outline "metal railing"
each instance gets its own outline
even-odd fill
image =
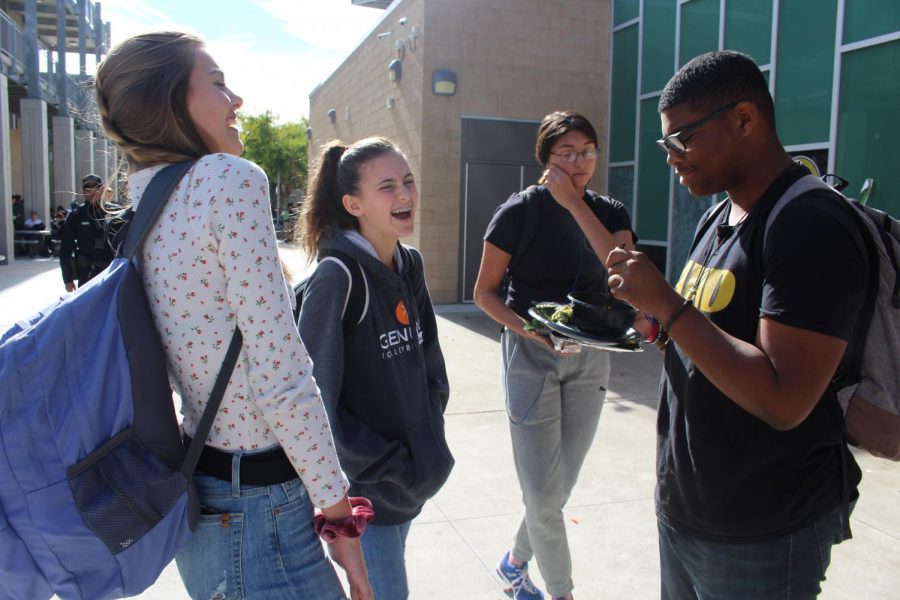
[[[25,62],[25,43],[24,34],[17,24],[4,13],[0,12],[0,72],[21,85],[25,84],[26,75]]]
[[[28,82],[26,63],[26,42],[24,32],[15,21],[0,10],[0,72],[18,85],[27,86]],[[38,40],[39,64],[39,91],[40,98],[54,105],[59,105],[58,82],[58,64],[54,53]],[[89,77],[76,74],[66,74],[66,91],[68,104],[73,108],[76,114],[82,114],[87,107],[89,94],[88,83]],[[91,17],[94,13],[93,2],[89,2],[88,13],[87,34],[98,39]]]
[[[56,64],[53,54],[54,53],[38,42],[39,56],[39,65],[45,65],[45,70],[41,71],[39,75],[40,81],[40,97],[44,100],[51,104],[58,105],[59,101],[57,90],[57,81],[56,77],[57,73]]]

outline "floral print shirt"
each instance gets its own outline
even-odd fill
[[[257,165],[232,155],[216,154],[201,157],[175,189],[142,249],[142,273],[150,306],[166,352],[171,383],[181,397],[184,430],[193,437],[236,325],[243,333],[243,347],[206,444],[225,451],[262,452],[280,444],[318,507],[334,505],[348,489],[339,465],[328,420],[312,372],[312,363],[293,323],[288,287],[282,274],[271,213],[267,176]],[[149,181],[164,165],[139,170],[129,176],[130,192],[136,206]]]

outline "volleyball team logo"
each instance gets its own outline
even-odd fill
[[[395,308],[395,316],[399,323],[407,327],[410,323],[408,313],[404,303],[402,299],[398,301],[398,302]]]

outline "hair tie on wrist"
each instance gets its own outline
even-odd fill
[[[650,323],[651,331],[647,338],[643,340],[646,343],[654,343],[659,340],[662,334],[662,326],[657,319],[648,313],[645,313],[644,318],[646,321]]]
[[[328,521],[323,513],[317,512],[313,519],[314,531],[319,537],[328,543],[333,543],[338,537],[357,538],[361,536],[369,523],[374,517],[374,510],[371,501],[363,497],[349,497],[352,510],[351,516],[333,521]]]

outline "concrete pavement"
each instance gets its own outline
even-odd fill
[[[506,597],[492,578],[494,565],[510,544],[521,510],[499,380],[499,327],[470,306],[438,306],[439,331],[451,381],[451,398],[446,418],[448,440],[457,462],[449,481],[415,521],[408,542],[407,557],[412,600],[501,600]],[[569,540],[573,552],[575,591],[578,600],[656,598],[659,592],[656,526],[653,510],[656,388],[661,365],[660,354],[651,349],[638,354],[613,354],[613,375],[597,436],[566,511]],[[900,588],[900,485],[898,465],[863,453],[856,453],[864,473],[861,496],[851,521],[855,539],[835,547],[822,599],[897,599]],[[0,266],[0,329],[52,302],[63,290],[57,261],[51,259],[23,259],[10,266]],[[154,586],[138,597],[144,600],[176,600],[187,598],[173,564],[169,566]],[[305,268],[296,251],[284,249],[284,260],[299,273]],[[532,568],[532,577],[542,587],[539,570]]]

